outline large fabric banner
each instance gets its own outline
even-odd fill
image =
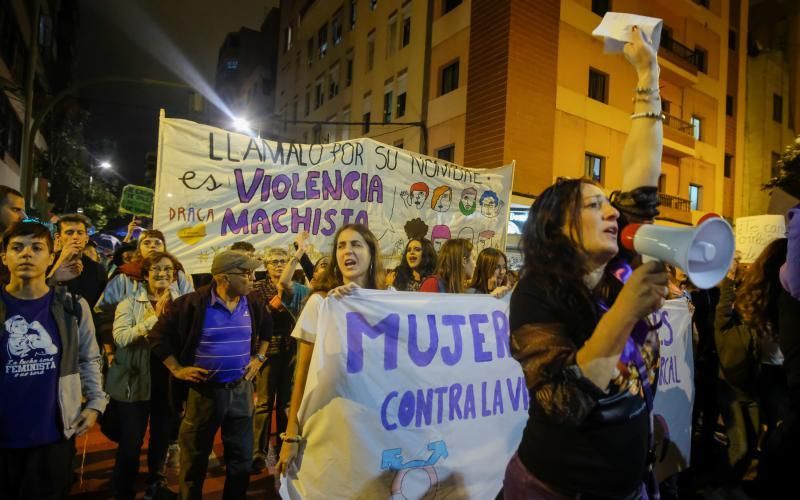
[[[655,397],[653,414],[656,445],[656,459],[655,470],[657,478],[661,480],[690,466],[692,427],[692,412],[695,392],[692,341],[692,327],[691,316],[686,299],[675,299],[666,302],[664,308],[653,315],[652,321],[662,323],[659,332],[661,361],[657,391]]]
[[[169,249],[190,273],[208,272],[215,253],[238,241],[249,241],[260,250],[269,247],[290,248],[295,234],[306,231],[311,235],[310,257],[314,260],[330,251],[333,233],[343,225],[355,222],[366,224],[379,239],[386,264],[390,266],[398,262],[409,237],[428,237],[438,247],[449,238],[469,238],[478,250],[488,246],[504,249],[514,165],[491,169],[470,169],[364,138],[329,144],[312,145],[276,142],[179,119],[166,119],[162,113],[160,124],[154,226],[164,232]]]
[[[301,448],[299,470],[290,470],[281,488],[284,499],[346,498],[351,499],[458,498],[493,499],[501,488],[505,467],[518,446],[527,419],[528,393],[521,367],[509,354],[508,302],[485,295],[430,294],[359,290],[345,299],[326,299],[319,316],[318,333],[305,392],[298,416],[306,444]]]

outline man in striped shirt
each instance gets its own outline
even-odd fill
[[[226,477],[223,498],[244,498],[249,482],[253,444],[253,378],[264,361],[272,331],[272,320],[266,305],[257,295],[251,294],[255,271],[262,263],[236,251],[224,251],[215,256],[211,270],[213,281],[210,285],[176,299],[148,334],[152,350],[171,372],[175,407],[179,409],[185,400],[185,412],[179,432],[180,456],[180,497],[186,499],[200,499],[215,434],[221,426],[226,466]]]

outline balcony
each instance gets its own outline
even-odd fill
[[[692,124],[684,121],[672,115],[665,114],[664,127],[664,150],[674,156],[680,157],[693,156],[695,147],[695,139],[693,135],[693,128]]]
[[[690,200],[659,192],[658,196],[660,204],[659,208],[660,214],[658,219],[665,220],[688,225],[692,225],[692,216],[690,208]]]
[[[696,75],[699,69],[697,68],[695,51],[677,41],[670,37],[664,37],[661,41],[661,47],[665,49],[664,57],[683,69]]]

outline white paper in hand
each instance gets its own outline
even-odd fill
[[[663,23],[661,19],[625,13],[607,12],[598,27],[591,34],[596,36],[605,38],[604,53],[615,53],[622,52],[625,44],[632,41],[632,29],[635,25],[644,33],[645,39],[658,51]]]

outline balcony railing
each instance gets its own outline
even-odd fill
[[[661,46],[694,66],[696,66],[695,55],[695,51],[670,37],[664,37],[661,41]]]
[[[669,127],[691,136],[693,133],[693,125],[674,116],[665,113],[665,117],[664,124]]]
[[[690,200],[671,195],[659,192],[658,195],[659,201],[661,206],[670,208],[685,212],[690,212]]]

